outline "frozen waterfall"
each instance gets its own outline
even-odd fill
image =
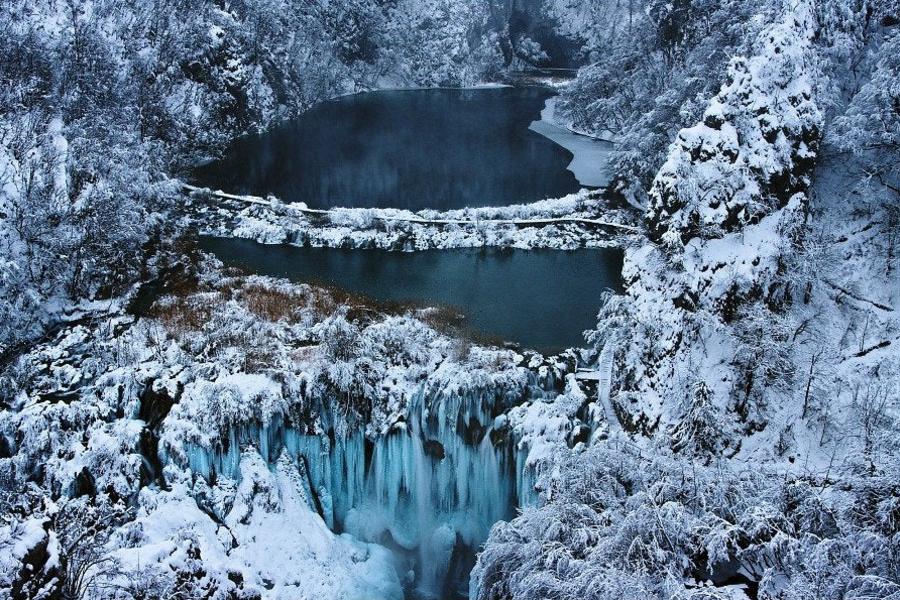
[[[188,464],[194,472],[238,479],[241,449],[252,443],[272,465],[284,449],[295,460],[308,485],[308,497],[331,529],[392,548],[397,558],[397,568],[418,598],[439,598],[465,592],[468,573],[477,551],[495,522],[513,517],[516,507],[536,503],[532,474],[526,471],[523,452],[517,450],[501,412],[522,398],[498,398],[496,390],[481,390],[465,394],[442,392],[429,394],[423,387],[412,398],[404,419],[387,433],[367,441],[362,424],[350,424],[332,414],[325,419],[328,435],[307,434],[283,423],[230,428],[219,449],[211,451],[197,447],[186,448]],[[538,385],[524,392],[529,396],[545,394]]]

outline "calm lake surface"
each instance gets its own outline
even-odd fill
[[[395,301],[426,305],[451,305],[463,313],[468,327],[475,331],[546,352],[584,345],[582,331],[595,327],[601,294],[606,288],[619,291],[621,283],[622,251],[610,249],[585,249],[573,251],[545,250],[498,250],[494,249],[432,250],[409,253],[364,249],[303,248],[287,245],[266,245],[244,239],[201,236],[200,248],[213,253],[228,266],[240,267],[259,274],[287,278],[299,282],[325,283],[380,301]]]
[[[315,208],[344,207],[390,207],[408,209],[446,209],[526,203],[576,192],[580,187],[572,172],[566,170],[573,154],[528,127],[537,119],[551,90],[523,88],[386,91],[357,94],[321,104],[290,123],[269,132],[240,139],[229,150],[224,159],[196,170],[195,177],[199,184],[233,193],[276,196],[285,201],[302,201]]]

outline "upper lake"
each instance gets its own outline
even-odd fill
[[[201,185],[237,194],[273,195],[287,202],[304,202],[312,208],[349,207],[388,207],[416,210],[429,208],[441,210],[526,203],[563,196],[581,188],[573,173],[567,170],[573,154],[530,128],[553,92],[542,88],[518,87],[514,88],[383,91],[347,96],[318,105],[298,118],[263,134],[248,136],[234,142],[222,159],[195,170],[194,179]]]

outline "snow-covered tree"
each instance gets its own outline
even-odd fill
[[[691,455],[699,456],[706,460],[720,455],[723,449],[722,434],[722,415],[712,397],[712,392],[704,381],[700,381],[694,385],[683,415],[671,430],[671,445],[674,452],[685,452]]]

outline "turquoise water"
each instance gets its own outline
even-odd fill
[[[380,301],[405,302],[427,306],[453,306],[465,315],[465,327],[496,339],[547,352],[583,345],[582,331],[595,326],[601,293],[607,288],[619,290],[622,252],[614,249],[548,250],[508,250],[486,249],[432,250],[409,253],[364,249],[303,248],[287,245],[265,245],[249,240],[203,236],[200,241],[201,248],[214,254],[228,266],[236,266],[258,274],[288,278],[294,281],[323,283]]]

